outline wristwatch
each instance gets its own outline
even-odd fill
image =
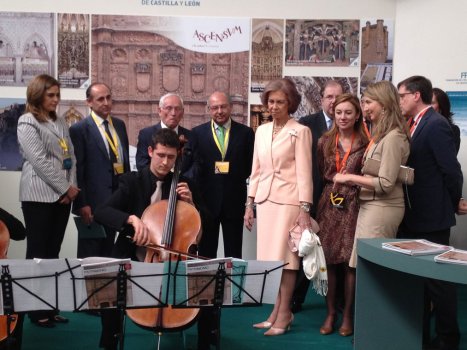
[[[311,209],[311,205],[310,204],[305,202],[301,202],[300,205],[300,209],[307,213],[309,213]]]

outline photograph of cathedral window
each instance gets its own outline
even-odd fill
[[[0,12],[0,86],[26,86],[31,79],[37,75],[44,74],[55,75],[55,62],[54,39],[53,35],[54,29],[54,14],[50,13],[30,13]]]
[[[89,84],[89,42],[90,16],[85,14],[58,14],[57,24],[58,48],[58,77],[62,87],[71,88],[86,88]]]

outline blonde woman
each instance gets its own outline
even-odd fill
[[[380,161],[378,176],[347,174],[337,173],[334,178],[334,183],[349,184],[361,186],[361,190],[359,195],[360,205],[352,254],[349,264],[350,267],[356,267],[356,243],[358,238],[368,238],[381,237],[394,238],[404,215],[405,206],[402,184],[396,180],[401,166],[406,164],[410,152],[409,139],[409,134],[399,106],[399,95],[395,87],[389,81],[382,81],[369,85],[362,96],[362,108],[365,115],[372,123],[372,136],[364,156],[364,163],[369,157]]]

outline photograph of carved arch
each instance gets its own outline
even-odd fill
[[[321,109],[321,92],[326,82],[331,79],[339,81],[343,87],[345,93],[351,93],[357,95],[358,93],[358,78],[354,77],[319,77],[297,76],[289,76],[288,78],[295,82],[298,91],[302,96],[301,104],[297,110],[293,115],[297,120],[304,116],[319,112]]]
[[[48,74],[54,76],[55,69],[54,32],[54,15],[51,13],[30,13],[0,12],[0,85],[5,86],[27,86],[28,82],[35,76],[41,74]]]
[[[206,109],[206,102],[209,95],[217,90],[228,93],[232,98],[234,120],[247,124],[248,113],[249,54],[250,44],[250,20],[243,18],[206,18],[92,15],[91,23],[91,61],[92,82],[99,81],[107,83],[112,88],[113,102],[113,114],[126,122],[130,145],[136,145],[139,130],[145,127],[159,122],[158,105],[160,97],[169,92],[180,94],[184,100],[185,113],[181,125],[189,129],[210,119]]]
[[[90,15],[84,14],[67,14],[57,14],[58,58],[58,78],[63,88],[86,88],[89,83],[89,47]]]
[[[283,65],[283,54],[284,20],[280,19],[252,19],[252,44],[251,73],[251,92],[262,92],[265,86],[268,82],[282,77]]]
[[[360,24],[360,20],[286,20],[286,41],[285,46],[286,58],[285,62],[286,66],[358,66],[359,50]]]

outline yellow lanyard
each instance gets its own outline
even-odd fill
[[[109,114],[108,118],[108,122],[112,127],[111,131],[110,129],[112,136],[112,140],[109,136],[105,130],[102,123],[100,123],[100,125],[94,112],[92,110],[91,115],[92,117],[97,126],[102,130],[105,137],[107,141],[109,146],[114,154],[117,160],[120,161],[118,149],[119,145],[118,142],[118,138],[113,131],[114,129],[112,120]]]
[[[230,132],[230,128],[226,130],[224,142],[224,147],[222,147],[217,136],[217,134],[215,130],[214,122],[211,119],[211,122],[212,134],[215,142],[222,156],[222,160],[224,160],[226,154],[227,146],[228,148],[228,143]]]
[[[59,144],[63,151],[63,154],[67,155],[68,153],[68,146],[66,140],[63,138],[59,138],[58,140]]]

